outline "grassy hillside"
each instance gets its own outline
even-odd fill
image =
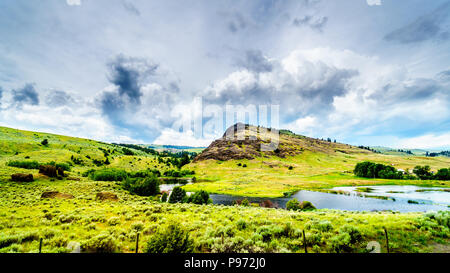
[[[450,181],[393,180],[381,179],[365,179],[354,176],[352,172],[357,163],[368,160],[373,162],[391,165],[398,169],[411,170],[418,165],[428,165],[435,171],[441,168],[450,168],[450,157],[433,157],[388,155],[376,153],[345,144],[329,142],[288,133],[282,132],[280,138],[279,153],[263,153],[257,154],[254,149],[248,154],[248,146],[242,145],[236,140],[227,140],[221,139],[215,142],[198,157],[204,160],[196,160],[186,167],[195,171],[199,183],[184,186],[187,191],[196,191],[202,189],[215,193],[238,195],[266,197],[280,197],[287,193],[303,189],[312,189],[319,190],[339,186],[406,184],[425,186],[435,186],[450,187]],[[226,149],[233,152],[226,158],[214,156]],[[258,146],[262,142],[256,142],[252,146]]]
[[[71,165],[71,170],[69,173],[72,178],[84,179],[80,175],[85,171],[90,169],[115,168],[131,171],[141,170],[149,168],[158,169],[162,171],[172,168],[163,163],[158,162],[156,157],[135,149],[131,149],[134,155],[125,155],[122,147],[110,144],[87,139],[77,138],[52,134],[26,131],[8,128],[0,126],[0,180],[9,180],[12,173],[23,172],[23,169],[5,166],[8,161],[37,161],[40,163],[47,163],[53,161],[57,163],[66,163]],[[27,170],[39,179],[38,170]],[[98,165],[94,162],[104,162],[107,158],[110,164],[104,164]],[[82,164],[75,164],[71,157],[82,161]],[[42,145],[41,142],[47,138],[48,145]]]

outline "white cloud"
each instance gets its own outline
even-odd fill
[[[382,1],[380,0],[366,0],[368,5],[371,6],[377,5],[378,6],[382,4]]]
[[[81,0],[66,0],[66,3],[71,6],[77,5],[76,6],[82,5],[81,4]]]
[[[413,149],[416,148],[426,149],[439,148],[450,148],[450,133],[445,133],[443,134],[427,134],[422,136],[416,137],[411,138],[399,139],[396,146],[399,148]]]
[[[179,132],[172,129],[164,129],[161,134],[153,143],[157,145],[174,145],[183,146],[202,147],[206,147],[210,145],[214,138],[209,139],[203,138],[199,139],[194,136],[194,132],[192,130],[183,132]]]
[[[308,135],[308,136],[312,134],[313,133],[313,129],[319,127],[318,120],[316,117],[310,116],[306,116],[308,117],[300,118],[298,119],[284,127],[283,128],[289,129],[289,130],[297,132],[301,134]]]

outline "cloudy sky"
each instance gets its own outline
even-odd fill
[[[0,0],[0,125],[16,128],[91,138],[103,141],[207,146],[211,140],[222,135],[224,130],[206,126],[200,134],[190,131],[180,132],[177,126],[191,116],[198,117],[207,105],[280,105],[280,127],[308,136],[333,139],[350,144],[412,148],[450,148],[450,0],[424,0],[262,0],[258,1],[156,0]]]

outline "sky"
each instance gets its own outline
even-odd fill
[[[257,1],[157,0],[0,0],[0,126],[89,138],[109,142],[208,146],[211,141],[222,136],[226,127],[238,121],[249,122],[249,117],[227,121],[221,126],[210,126],[212,117],[205,114],[207,107],[279,105],[279,127],[312,137],[335,139],[340,142],[358,145],[400,148],[450,149],[450,0],[423,1],[419,0],[261,0]],[[179,130],[181,124],[187,124],[191,120],[199,120],[203,130]],[[258,119],[255,123],[265,125]]]

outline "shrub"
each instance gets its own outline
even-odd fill
[[[109,169],[104,169],[95,171],[91,174],[91,178],[95,181],[122,181],[126,179],[127,177],[127,173],[123,170],[108,168]]]
[[[128,155],[132,156],[136,154],[131,150],[127,148],[123,148],[122,151],[124,155]]]
[[[82,249],[88,252],[103,253],[111,253],[116,252],[116,251],[118,247],[117,243],[114,238],[110,235],[105,233],[102,233],[82,243]]]
[[[167,202],[168,196],[167,192],[163,192],[161,198],[161,202]]]
[[[134,179],[127,178],[122,184],[122,185],[124,189],[141,196],[152,196],[158,194],[159,194],[160,191],[158,179],[154,176],[148,176],[150,177]]]
[[[339,253],[340,252],[347,251],[351,249],[350,246],[351,236],[347,233],[339,233],[338,235],[331,238],[331,246],[333,250]]]
[[[350,243],[354,244],[360,240],[361,240],[362,236],[360,231],[357,227],[350,225],[345,225],[341,227],[340,232],[341,233],[348,233],[350,236]]]
[[[443,168],[443,169],[438,170],[438,171],[435,176],[435,179],[440,180],[450,180],[450,168],[448,169]]]
[[[431,212],[424,215],[423,218],[435,221],[440,225],[444,227],[450,228],[450,211],[440,211],[438,212]]]
[[[332,226],[331,222],[327,220],[322,220],[324,221],[319,221],[315,226],[319,231],[326,232],[331,231],[333,227]]]
[[[175,170],[169,170],[164,172],[164,176],[169,177],[171,177],[178,178],[183,176],[183,173],[179,171]]]
[[[136,231],[139,232],[144,230],[144,226],[143,222],[139,222],[141,221],[133,223],[132,222],[131,228]]]
[[[93,175],[96,171],[95,169],[92,169],[88,170],[82,173],[82,177],[92,177]]]
[[[41,142],[42,145],[47,146],[48,145],[48,141],[49,140],[45,139]]]
[[[118,217],[111,217],[107,222],[108,225],[111,226],[115,226],[120,224],[120,218]]]
[[[184,201],[186,197],[186,191],[180,187],[174,187],[174,188],[169,198],[169,203],[179,203]]]
[[[71,168],[69,164],[67,163],[57,163],[53,161],[51,162],[50,162],[46,164],[43,165],[53,166],[57,168],[57,169],[60,168],[65,171],[70,171]]]
[[[71,157],[71,161],[76,165],[83,165],[83,160],[81,158],[75,157],[72,155]]]
[[[314,210],[316,209],[312,203],[308,201],[303,201],[300,203],[296,198],[289,200],[286,205],[286,209],[289,210],[290,210],[299,211],[297,210],[306,211]]]
[[[244,199],[243,201],[242,199],[241,205],[244,206],[249,206],[250,204],[249,200],[248,199]]]
[[[315,210],[316,208],[311,202],[307,201],[303,201],[300,205],[300,210],[305,211]]]
[[[40,165],[37,161],[9,161],[7,164],[7,166],[19,168],[28,169],[39,169]]]
[[[261,207],[268,208],[273,208],[277,207],[277,204],[275,204],[270,200],[265,200],[261,202],[260,205]]]
[[[300,209],[300,202],[296,199],[295,198],[290,200],[289,200],[286,205],[286,209],[288,210],[292,210],[296,211]]]
[[[36,232],[25,232],[23,233],[11,235],[7,235],[0,237],[0,248],[8,247],[9,246],[13,244],[20,244],[31,241],[40,239],[39,238],[39,234]]]
[[[432,174],[430,171],[430,166],[416,166],[413,170],[414,174],[415,174],[422,180],[427,180],[432,179]]]
[[[129,173],[129,177],[134,178],[145,178],[151,176],[155,176],[160,177],[161,175],[160,171],[156,169],[146,169],[148,170],[143,170]]]
[[[209,197],[209,194],[205,191],[202,190],[193,194],[188,198],[188,202],[201,205],[202,204],[208,204],[212,203],[212,201]]]
[[[148,242],[146,247],[145,252],[150,253],[191,253],[193,250],[193,241],[189,238],[189,234],[185,229],[181,228],[179,224],[172,224],[162,231],[157,232],[156,234],[152,236]]]
[[[247,228],[248,227],[248,223],[243,219],[241,219],[237,221],[236,224],[236,225],[239,230],[243,230]]]

